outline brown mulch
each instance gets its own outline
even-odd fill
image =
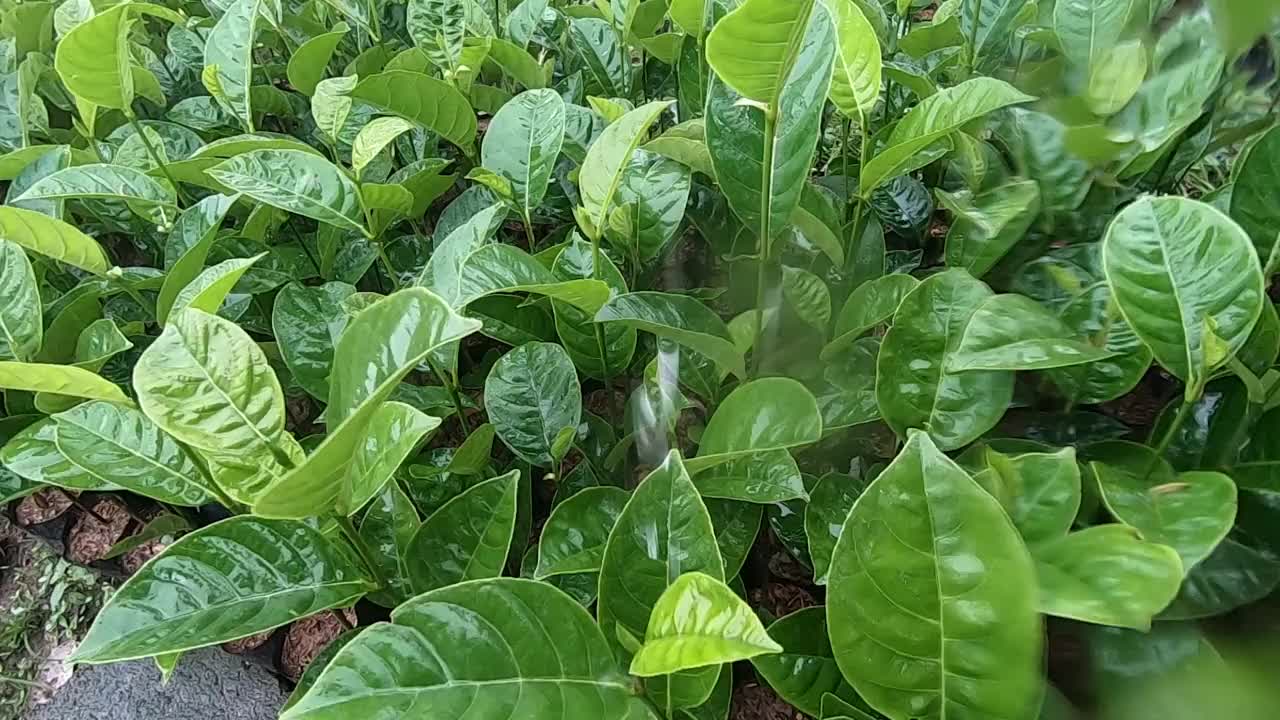
[[[221,646],[223,650],[232,654],[241,655],[246,654],[266,644],[273,634],[275,630],[269,630],[264,632],[224,643]]]
[[[112,497],[105,497],[97,501],[92,509],[102,520],[89,513],[81,513],[71,529],[67,549],[67,559],[78,564],[88,565],[104,558],[112,547],[123,537],[131,519],[128,509],[122,501]]]
[[[807,590],[799,586],[787,583],[770,582],[764,586],[752,589],[748,593],[751,605],[758,608],[762,608],[778,619],[801,609],[819,604],[814,596]]]
[[[292,624],[289,628],[284,640],[281,658],[281,668],[285,675],[297,682],[307,667],[330,643],[350,626],[354,626],[358,622],[353,609],[343,609],[342,612],[346,622],[339,618],[337,612],[327,612],[306,618]]]
[[[15,517],[18,524],[22,526],[38,525],[55,519],[60,516],[72,506],[72,498],[58,488],[44,488],[22,499],[15,510]]]
[[[792,707],[780,698],[767,685],[751,682],[737,688],[734,693],[730,712],[730,720],[805,720],[805,715]]]
[[[1159,369],[1153,367],[1142,379],[1133,390],[1120,398],[1100,405],[1100,410],[1105,414],[1115,418],[1131,428],[1143,429],[1152,427],[1164,406],[1169,402],[1171,393],[1169,389],[1177,387]]]

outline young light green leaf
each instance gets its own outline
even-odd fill
[[[528,223],[543,200],[564,140],[565,122],[565,105],[559,94],[551,90],[531,90],[514,97],[492,119],[483,141],[481,157],[483,167],[500,175],[510,183],[514,199],[523,219]]]
[[[240,154],[206,170],[208,174],[230,188],[271,206],[343,228],[364,232],[363,218],[358,187],[338,167],[321,157],[303,151],[263,149]]]
[[[897,458],[876,478],[854,505],[834,551],[828,586],[828,627],[837,664],[859,694],[875,709],[895,717],[941,718],[1032,717],[1041,697],[1040,670],[1042,631],[1037,611],[1033,562],[1013,526],[996,501],[936,447],[926,433],[914,432]]]
[[[349,605],[373,587],[348,551],[305,523],[240,516],[219,522],[185,536],[129,579],[101,610],[71,662],[97,664],[191,650],[263,632],[327,609]]]
[[[632,659],[630,674],[642,677],[671,674],[681,671],[754,658],[763,655],[781,652],[783,648],[771,639],[753,609],[720,580],[700,572],[681,574],[662,594],[653,608],[646,630],[644,643]]]
[[[412,540],[407,557],[409,576],[414,592],[427,592],[466,581],[499,577],[506,562],[516,518],[519,470],[514,471],[476,485],[449,501],[425,521]]]
[[[100,164],[89,164],[66,168],[45,177],[35,183],[15,200],[22,201],[57,199],[74,199],[95,198],[127,200],[145,205],[176,208],[176,200],[173,190],[162,185],[142,171],[120,165]]]
[[[719,77],[739,95],[759,103],[775,105],[793,67],[808,26],[814,0],[780,3],[770,0],[748,0],[715,24],[707,39],[707,62]]]
[[[169,268],[156,302],[156,318],[162,325],[166,322],[179,292],[195,279],[202,271],[210,250],[217,236],[218,230],[237,197],[221,195],[212,195],[203,199],[179,215],[165,248],[166,264]]]
[[[787,449],[817,442],[822,435],[822,419],[816,401],[808,390],[799,382],[786,378],[764,378],[740,385],[721,402],[704,430],[699,443],[698,456],[685,464],[693,473],[748,454]]]
[[[350,92],[350,97],[367,102],[382,111],[394,114],[411,121],[428,130],[432,131],[466,151],[474,145],[477,127],[475,114],[467,98],[449,84],[421,73],[404,70],[391,70],[363,78]]]
[[[92,238],[69,224],[38,212],[12,207],[0,206],[0,237],[29,250],[98,275],[103,275],[112,267],[103,248]]]
[[[204,62],[206,75],[216,78],[217,93],[211,93],[223,103],[231,114],[237,118],[248,132],[253,132],[253,111],[251,107],[251,91],[253,71],[256,63],[253,54],[257,23],[262,12],[261,0],[233,0],[208,34],[205,47]]]
[[[358,132],[352,145],[352,167],[358,179],[363,169],[373,161],[378,154],[399,136],[415,127],[414,123],[400,117],[379,117],[371,121]]]
[[[0,359],[10,359],[24,362],[34,359],[41,347],[43,336],[42,307],[36,278],[30,262],[22,248],[15,243],[0,238]]]
[[[117,385],[88,370],[70,365],[0,361],[0,389],[29,391],[111,402],[128,405],[133,403]]]
[[[247,271],[258,261],[268,254],[262,253],[252,258],[238,258],[225,261],[206,269],[177,294],[171,312],[179,313],[188,308],[194,308],[209,313],[216,313],[222,306],[228,295]]]
[[[134,95],[134,90],[128,39],[129,17],[132,8],[130,4],[120,4],[106,10],[77,25],[58,43],[54,61],[55,67],[64,84],[74,95],[97,106],[120,110],[130,109]]]
[[[874,28],[857,4],[851,0],[832,0],[827,4],[835,22],[837,41],[835,67],[829,96],[839,110],[848,117],[858,119],[865,126],[866,120],[880,98],[882,62],[880,44]]]
[[[340,22],[329,32],[314,36],[299,46],[290,57],[285,72],[291,86],[309,97],[314,94],[318,83],[325,77],[327,67],[337,47],[349,30],[349,25]]]
[[[589,224],[582,229],[592,238],[599,237],[606,225],[626,169],[634,152],[642,144],[649,129],[672,103],[668,101],[654,101],[633,110],[617,121],[609,125],[590,147],[580,170],[579,183],[584,215],[579,218]]]

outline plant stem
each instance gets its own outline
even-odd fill
[[[399,278],[386,252],[384,243],[379,239],[375,242],[380,263],[381,263],[392,284],[393,292],[400,290],[400,283]]]
[[[972,28],[970,29],[968,67],[968,75],[972,76],[976,65],[978,32],[982,16],[983,0],[976,0]]]
[[[607,343],[603,324],[594,322],[594,327],[597,345],[600,356],[604,387],[607,394],[610,411],[610,421],[616,423],[619,415],[611,381],[612,375],[607,354]],[[592,277],[596,280],[602,280],[601,275],[602,260],[599,234],[603,230],[597,230],[592,239]]]
[[[526,211],[524,214],[524,228],[528,246],[528,252],[532,255],[535,251],[535,240],[530,213]]]
[[[380,588],[389,588],[389,583],[374,559],[373,553],[361,537],[349,518],[339,514],[334,515],[339,526],[350,543],[356,549],[374,577]]]
[[[1144,473],[1144,478],[1148,478],[1168,448],[1177,432],[1190,414],[1194,407],[1195,403],[1184,398],[1183,402],[1172,421],[1165,431],[1155,449],[1155,456]]]
[[[844,221],[848,222],[851,209],[849,199],[850,195],[849,190],[848,156],[852,119],[846,118],[844,121],[842,131],[841,174],[844,180],[846,195]],[[861,164],[861,157],[859,161]]]
[[[771,197],[770,188],[773,169],[775,137],[777,120],[777,107],[770,106],[765,108],[764,138],[765,142],[762,167],[761,194],[759,251],[754,339],[752,347],[752,365],[750,377],[758,376],[763,361],[764,309],[769,266],[771,262]]]
[[[464,432],[468,437],[471,433],[471,429],[466,417],[460,395],[457,391],[456,384],[449,375],[438,365],[434,359],[428,357],[427,361],[433,372],[441,381],[450,397],[451,401],[458,416],[460,425]]]
[[[149,139],[132,111],[127,111],[126,116],[127,120],[140,138],[147,153],[160,169],[162,173],[174,189],[177,196],[184,206],[188,203],[181,186],[172,176],[165,162]]]

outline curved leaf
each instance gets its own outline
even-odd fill
[[[655,292],[634,292],[614,297],[601,308],[595,317],[595,322],[618,323],[668,339],[706,356],[726,371],[741,377],[746,375],[744,358],[734,343],[727,325],[713,312],[698,300],[685,295]]]
[[[99,13],[72,28],[58,43],[54,61],[55,69],[65,85],[74,95],[97,106],[120,110],[130,109],[134,94],[128,38],[129,15],[132,9],[129,4],[121,4]]]
[[[515,524],[519,471],[513,471],[502,476],[476,485],[451,500],[426,519],[413,538],[406,557],[411,584],[416,592],[425,592],[467,581],[497,577],[505,566]]]
[[[260,0],[233,0],[208,34],[205,47],[204,62],[206,75],[216,78],[217,91],[211,93],[226,105],[228,109],[249,132],[253,132],[253,111],[251,105],[251,95],[252,77],[255,64],[253,53],[258,20],[263,11]]]
[[[538,545],[538,562],[534,576],[539,579],[563,574],[599,571],[608,537],[631,495],[617,487],[602,486],[584,489],[554,507],[543,528]]]
[[[630,363],[636,347],[637,333],[635,329],[624,324],[604,324],[604,353],[603,358],[592,316],[579,308],[552,298],[556,332],[562,345],[583,375],[601,379],[611,374],[613,369],[626,367]],[[575,234],[572,242],[559,252],[552,267],[552,273],[559,282],[596,278],[594,254],[590,245]],[[627,290],[625,279],[607,255],[602,252],[599,256],[602,264],[598,279],[604,282],[615,295],[625,294]],[[604,372],[607,365],[611,372]]]
[[[813,395],[799,382],[785,378],[764,378],[740,385],[721,402],[701,435],[697,457],[687,461],[686,465],[693,473],[747,454],[786,449],[817,442],[822,435],[822,418]]]
[[[349,320],[342,303],[356,292],[356,287],[344,283],[334,282],[315,287],[304,286],[295,282],[287,285],[277,294],[272,313],[272,327],[282,358],[296,382],[317,400],[327,402],[329,393],[329,376],[332,368],[335,348]]]
[[[239,154],[207,170],[208,174],[228,187],[271,206],[343,228],[365,233],[358,187],[335,166],[323,158],[303,151],[262,149]]]
[[[1033,716],[1041,699],[1040,670],[1042,632],[1037,612],[1033,564],[1016,531],[996,501],[936,448],[925,433],[914,433],[896,459],[872,483],[851,510],[833,554],[827,608],[828,626],[836,660],[846,678],[870,705],[891,716],[932,720],[1000,717],[1017,718]]]
[[[0,460],[6,472],[11,473],[24,480],[39,485],[49,485],[77,490],[114,490],[115,486],[104,482],[100,476],[91,473],[85,468],[72,462],[56,445],[57,424],[52,418],[37,422],[15,433],[0,450]]]
[[[780,448],[750,453],[740,457],[722,462],[697,473],[694,479],[695,484],[704,497],[737,500],[760,504],[771,504],[796,499],[807,499],[807,494],[801,473],[790,453]],[[696,458],[685,463],[691,467],[696,462]]]
[[[637,148],[642,144],[649,129],[672,103],[668,101],[654,101],[633,110],[607,127],[588,149],[579,174],[579,186],[584,214],[590,225],[584,228],[589,237],[598,237],[606,226],[622,181],[624,172]]]
[[[850,294],[835,321],[834,338],[821,352],[822,360],[830,361],[861,335],[874,327],[892,319],[905,296],[917,287],[920,282],[908,274],[894,273],[863,283]]]
[[[293,87],[304,94],[310,96],[314,94],[317,85],[325,76],[327,67],[336,49],[349,30],[349,25],[340,22],[329,32],[312,37],[298,47],[290,57],[286,69],[286,76]]]
[[[140,658],[194,649],[256,634],[331,608],[348,606],[372,587],[347,551],[304,523],[240,516],[219,522],[182,537],[130,578],[106,603],[70,661],[93,664]]]
[[[1211,373],[1244,345],[1261,311],[1264,298],[1261,267],[1246,233],[1222,213],[1208,205],[1183,197],[1143,198],[1123,209],[1109,225],[1103,244],[1104,271],[1121,314],[1164,367],[1186,383],[1186,398],[1196,399]]]
[[[964,330],[964,335],[954,353],[948,356],[945,371],[955,373],[971,371],[1028,370],[1043,370],[1084,364],[1113,357],[1111,351],[1074,338],[1071,330],[1056,316],[1032,299],[1016,294],[1001,294],[987,299],[973,313]]]
[[[350,92],[350,97],[369,103],[380,110],[400,116],[436,133],[466,151],[474,144],[477,127],[476,118],[468,99],[451,85],[418,72],[403,70],[391,70],[364,78]]]
[[[415,506],[397,483],[390,483],[370,505],[361,522],[359,530],[360,537],[370,549],[383,577],[387,579],[389,587],[370,595],[369,599],[381,605],[393,607],[413,595],[408,578],[407,555],[413,537],[421,523]]]
[[[828,5],[835,21],[837,40],[834,73],[829,94],[832,101],[842,113],[851,118],[857,118],[864,124],[880,98],[882,65],[881,49],[875,29],[854,0],[833,0]]]
[[[582,411],[581,388],[572,361],[562,347],[551,343],[533,342],[515,348],[497,361],[485,381],[484,397],[486,409],[499,437],[518,456],[527,462],[542,467],[551,467],[559,460],[555,452],[558,438],[565,428],[577,429]]]
[[[630,674],[642,677],[671,674],[679,671],[744,660],[782,651],[782,647],[770,638],[753,609],[720,580],[699,572],[687,572],[676,579],[662,594],[653,608],[646,630],[644,643],[632,659]]]
[[[179,292],[175,298],[171,313],[179,313],[191,307],[209,313],[216,313],[243,275],[259,260],[267,255],[266,252],[252,258],[238,258],[225,261],[206,269]]]
[[[814,572],[815,584],[826,586],[833,552],[848,514],[857,499],[866,488],[866,483],[859,479],[838,473],[828,473],[820,478],[813,488],[804,512],[804,528]]]
[[[20,245],[0,238],[0,359],[11,359],[21,361],[32,360],[40,350],[43,338],[42,306],[36,278],[30,262]]]
[[[775,104],[796,61],[809,21],[813,0],[779,3],[772,0],[747,0],[719,21],[708,35],[706,45],[707,62],[719,77],[738,94],[760,103]]]
[[[822,712],[824,695],[832,694],[852,700],[857,697],[840,674],[829,640],[825,607],[809,607],[797,611],[776,620],[768,628],[769,636],[782,646],[781,653],[753,658],[752,664],[765,681],[785,700],[807,715],[824,718],[831,717]]]
[[[498,293],[524,292],[548,296],[577,307],[586,312],[597,312],[609,297],[610,289],[604,282],[592,279],[559,280],[542,263],[519,248],[503,243],[487,243],[467,255],[458,268],[458,307],[463,307],[480,298]]]
[[[68,365],[0,361],[0,389],[20,390],[96,400],[102,400],[132,406],[131,401],[117,385],[86,369]]]
[[[119,199],[157,206],[176,207],[176,201],[173,191],[141,171],[124,166],[96,163],[65,168],[42,178],[28,188],[15,201],[25,201],[45,199],[81,199],[90,198]]]
[[[382,150],[392,143],[399,136],[415,127],[414,123],[399,117],[380,117],[374,119],[360,129],[352,144],[352,167],[358,178],[364,168],[372,162]]]
[[[0,205],[0,237],[21,246],[26,249],[98,275],[104,274],[112,267],[104,250],[95,240],[69,224],[38,212]]]
[[[1249,235],[1262,263],[1273,264],[1280,260],[1271,258],[1280,232],[1276,229],[1280,220],[1280,128],[1273,128],[1267,132],[1241,157],[1233,171],[1235,182],[1230,197],[1230,215]]]

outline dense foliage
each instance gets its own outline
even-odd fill
[[[1271,129],[1273,1],[1184,3],[1171,0],[522,0],[157,0],[4,3],[0,45],[0,389],[0,498],[16,499],[45,486],[119,494],[163,511],[133,539],[177,538],[117,591],[72,658],[80,664],[151,658],[168,670],[186,653],[359,602],[364,624],[339,638],[305,676],[283,717],[570,720],[723,719],[746,664],[796,710],[817,718],[1031,719],[1069,706],[1046,679],[1046,624],[1081,629],[1117,675],[1176,665],[1205,643],[1189,622],[1256,604],[1280,585],[1279,317],[1266,292],[1280,262],[1280,130]],[[785,549],[826,604],[777,618],[745,600],[758,575],[742,569],[759,547]]]

